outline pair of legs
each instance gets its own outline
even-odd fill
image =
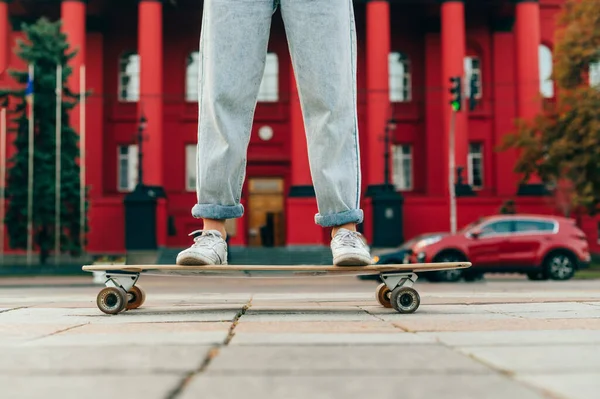
[[[204,219],[204,230],[217,231],[224,237],[224,220],[242,217],[244,210],[240,201],[246,170],[247,151],[259,89],[264,71],[272,17],[276,9],[280,7],[300,98],[307,138],[309,162],[318,205],[315,221],[320,226],[333,228],[335,234],[343,226],[342,231],[355,231],[355,225],[363,221],[363,213],[360,207],[360,162],[356,102],[356,35],[352,0],[205,0],[200,41],[199,118],[197,160],[197,203],[192,210],[193,217]],[[287,96],[287,90],[282,90],[283,97]]]

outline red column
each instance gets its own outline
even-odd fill
[[[516,47],[517,108],[519,117],[529,119],[534,117],[541,111],[539,72],[539,61],[538,56],[541,39],[540,26],[540,17],[539,2],[530,0],[528,1],[520,1],[516,6],[516,19],[515,23]]]
[[[366,69],[367,77],[366,81],[367,89],[367,144],[366,181],[369,186],[384,184],[384,142],[383,137],[387,120],[390,116],[388,59],[390,51],[390,10],[388,1],[368,1],[366,8],[366,18],[367,22],[366,33]]]
[[[308,158],[308,152],[302,111],[300,103],[293,69],[290,64],[290,120],[291,142],[291,173],[290,192],[286,200],[286,239],[288,245],[300,245],[321,244],[323,235],[320,227],[313,222],[314,216],[318,211],[312,181]]]
[[[521,0],[516,6],[515,32],[516,40],[516,71],[517,117],[532,120],[541,110],[540,88],[539,75],[539,46],[541,41],[540,24],[540,12],[538,0]],[[532,175],[527,183],[536,185],[541,183],[541,179],[536,175]],[[520,187],[519,193],[525,194],[530,193],[535,193],[537,190],[533,188]]]
[[[514,68],[506,68],[506,60],[513,58],[514,46],[512,28],[505,27],[503,31],[494,32],[492,39],[493,79],[494,101],[493,105],[494,113],[494,146],[501,146],[504,136],[514,130],[513,122],[516,115],[516,108],[513,104],[516,94],[515,85],[505,83],[515,81],[515,73]],[[506,198],[515,194],[516,176],[513,171],[516,160],[516,151],[512,149],[505,151],[493,151],[492,156],[494,160],[493,166],[496,195]]]
[[[8,13],[8,7],[7,0],[0,0],[0,74],[4,73],[8,67],[9,57],[8,49],[9,45],[9,39],[10,31]]]
[[[76,51],[76,55],[69,63],[72,69],[72,73],[67,83],[69,87],[73,92],[78,93],[80,88],[80,76],[81,66],[85,64],[86,51],[86,6],[85,1],[79,0],[62,0],[61,7],[62,31],[67,37],[69,44],[69,51]],[[72,127],[79,132],[79,108],[75,107],[71,113],[70,118]]]
[[[162,186],[163,182],[163,147],[162,143],[163,133],[162,85],[163,75],[163,44],[162,21],[162,0],[140,0],[138,11],[138,50],[140,57],[140,97],[138,107],[138,115],[144,114],[147,120],[147,126],[145,132],[145,140],[143,144],[143,176],[144,184]]]
[[[445,100],[443,105],[444,113],[444,164],[448,165],[449,134],[451,114],[450,100],[451,96],[449,92],[451,76],[459,76],[463,78],[463,93],[466,83],[464,77],[464,60],[466,53],[466,45],[464,11],[463,1],[454,1],[445,1],[441,7],[441,36],[442,58],[442,86]],[[466,178],[467,156],[468,147],[467,116],[466,102],[463,102],[462,110],[456,114],[455,133],[455,167],[464,167],[462,175],[464,184],[467,184]],[[447,165],[444,169],[444,187],[448,188],[448,168]],[[447,188],[443,192],[448,193]]]

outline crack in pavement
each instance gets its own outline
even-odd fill
[[[23,309],[25,309],[30,307],[32,306],[20,306],[22,307],[18,307],[2,310],[0,310],[0,314],[5,313],[12,311]]]
[[[230,327],[227,335],[223,342],[215,344],[209,351],[198,368],[187,373],[178,384],[166,397],[166,399],[174,399],[178,397],[193,378],[202,373],[207,369],[213,359],[218,355],[220,348],[228,346],[235,334],[235,329],[237,326],[241,317],[245,314],[252,304],[252,298],[250,298],[246,304],[240,309],[234,318]]]
[[[53,332],[49,334],[43,335],[32,339],[31,341],[39,340],[45,338],[60,334],[61,333],[75,329],[89,324],[91,323],[89,322],[85,323],[84,323],[72,326]]]

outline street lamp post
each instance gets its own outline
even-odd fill
[[[137,137],[138,147],[137,183],[139,186],[143,185],[143,167],[142,163],[143,159],[143,143],[144,137],[143,133],[146,128],[147,124],[147,120],[144,114],[142,112],[140,119],[138,127]]]

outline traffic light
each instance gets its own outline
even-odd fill
[[[450,103],[454,111],[457,112],[461,110],[462,102],[462,80],[460,76],[455,76],[450,78],[451,85],[450,90],[451,95],[451,99]]]
[[[477,97],[480,94],[479,81],[478,77],[474,74],[471,74],[470,82],[469,101],[469,110],[473,111],[478,102]]]

